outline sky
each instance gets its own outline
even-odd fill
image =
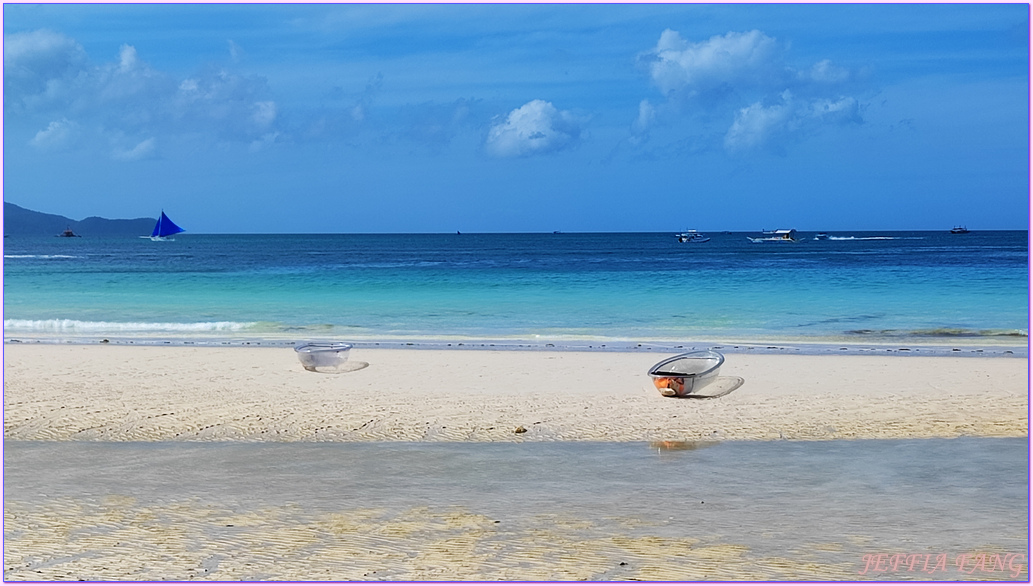
[[[1029,5],[1017,4],[4,4],[3,201],[75,219],[157,217],[161,210],[191,233],[636,232],[794,229],[819,231],[989,229],[1029,228]]]

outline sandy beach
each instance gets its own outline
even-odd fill
[[[737,440],[817,440],[847,438],[1024,437],[1028,434],[1028,358],[767,355],[727,354],[721,377],[743,377],[744,385],[723,397],[711,399],[674,399],[661,397],[645,372],[667,354],[599,352],[353,349],[349,360],[369,366],[339,375],[304,371],[291,348],[212,348],[81,345],[9,344],[4,346],[4,438],[10,440],[141,441],[470,441],[674,441],[706,439]]]
[[[720,376],[744,378],[742,386],[716,399],[662,398],[645,372],[668,353],[353,349],[350,361],[366,367],[339,375],[304,371],[291,348],[7,344],[4,348],[4,437],[12,449],[5,457],[5,580],[737,580],[859,580],[866,556],[907,547],[918,533],[944,537],[917,553],[976,545],[1025,561],[1025,525],[999,524],[1000,506],[973,515],[961,541],[951,541],[956,521],[935,511],[968,508],[970,473],[945,477],[935,490],[917,494],[903,484],[889,501],[867,489],[867,474],[826,472],[876,448],[853,449],[854,442],[826,442],[843,456],[818,455],[820,465],[800,467],[800,486],[787,492],[777,475],[753,473],[722,488],[704,480],[688,499],[675,498],[685,488],[672,476],[671,504],[649,507],[652,499],[568,510],[602,483],[637,494],[678,469],[658,460],[651,481],[622,483],[611,477],[611,461],[641,462],[625,441],[671,447],[672,463],[698,446],[737,444],[726,440],[819,440],[884,438],[1027,437],[1027,358],[769,355],[728,354]],[[619,451],[600,460],[598,443],[563,466],[524,452],[466,467],[464,475],[487,469],[481,489],[464,481],[442,492],[432,488],[444,478],[436,468],[385,477],[378,467],[405,455],[383,456],[312,455],[303,450],[308,479],[331,465],[344,480],[359,470],[386,487],[351,498],[336,492],[342,480],[296,488],[294,457],[254,450],[267,446],[288,449],[345,442],[378,450],[494,442],[495,449],[527,442],[563,447],[578,442],[607,442]],[[987,488],[1009,512],[1002,519],[1020,519],[1006,459]],[[830,503],[821,484],[857,477],[849,493]],[[592,481],[565,472],[571,465],[584,472],[590,460],[602,472]],[[950,451],[916,461],[933,466],[958,458]],[[232,449],[201,452],[196,466],[179,449]],[[509,473],[493,471],[513,458],[526,462]],[[505,480],[510,506],[489,488]],[[259,500],[254,481],[262,479],[273,496]],[[927,508],[929,496],[941,499],[931,515],[910,517]],[[867,577],[930,578],[924,575],[873,573]],[[708,464],[721,479],[733,471],[717,462]],[[483,449],[451,453],[450,458],[476,458]],[[764,532],[740,529],[766,516]],[[788,465],[801,465],[801,457],[775,452]],[[936,577],[971,577],[952,568]],[[870,512],[887,508],[885,520],[873,520]],[[1010,575],[997,570],[983,577],[1006,580]],[[390,506],[373,499],[378,494],[392,495]],[[556,479],[540,486],[541,474],[557,474]],[[795,533],[771,532],[794,522]],[[726,491],[744,491],[737,501]]]

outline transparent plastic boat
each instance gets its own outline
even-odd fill
[[[295,349],[299,360],[305,369],[314,372],[332,373],[343,371],[352,345],[345,343],[320,343],[315,342],[299,344]]]
[[[652,378],[654,385],[662,395],[672,397],[681,397],[690,396],[715,380],[724,361],[724,355],[710,350],[685,353],[663,360],[652,367],[648,373]]]

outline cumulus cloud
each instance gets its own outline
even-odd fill
[[[503,119],[498,120],[490,127],[486,143],[486,150],[494,156],[503,158],[528,156],[563,150],[576,144],[581,132],[581,121],[571,112],[558,110],[552,103],[539,99],[530,102],[512,111]]]
[[[183,80],[168,99],[168,112],[177,124],[188,128],[213,130],[222,140],[239,141],[250,143],[276,130],[280,115],[280,109],[276,101],[264,99],[269,92],[264,79],[254,76],[241,76],[220,68],[212,68],[196,76]]]
[[[755,103],[739,110],[734,121],[725,136],[725,147],[731,150],[743,150],[755,147],[763,143],[773,136],[788,130],[790,115],[789,104],[785,103],[766,106],[759,103]]]
[[[815,100],[809,104],[811,111],[811,116],[819,120],[837,123],[863,123],[860,104],[855,98],[849,97],[843,97],[837,100],[821,99]]]
[[[4,35],[4,107],[30,107],[68,89],[88,62],[84,49],[72,39],[64,35],[47,30]]]
[[[129,162],[136,161],[153,157],[156,153],[157,145],[157,140],[153,137],[145,140],[128,149],[115,149],[112,154],[112,158],[118,161]]]
[[[39,131],[29,142],[31,146],[42,151],[58,151],[67,149],[73,144],[78,134],[78,124],[65,119],[50,122],[47,128]]]
[[[847,81],[850,77],[850,73],[847,69],[833,65],[830,60],[826,59],[815,64],[807,73],[807,77],[817,82],[828,83],[838,83]]]
[[[631,143],[637,143],[652,128],[662,125],[657,112],[664,111],[664,120],[679,124],[678,118],[692,118],[696,131],[713,136],[724,136],[723,146],[730,151],[744,151],[808,134],[822,127],[863,122],[861,106],[856,98],[844,94],[854,76],[851,71],[824,59],[800,70],[789,65],[787,47],[760,31],[730,32],[697,42],[686,41],[677,31],[666,29],[661,35],[655,47],[639,56],[653,84],[665,96],[662,104],[642,100],[638,114],[631,125]]]
[[[75,118],[79,123],[79,143],[118,140],[123,136],[160,136],[186,133],[212,135],[220,140],[251,144],[258,140],[268,142],[270,133],[280,133],[281,112],[278,104],[269,98],[270,91],[264,79],[257,76],[242,76],[218,67],[211,67],[185,79],[152,68],[132,44],[123,44],[110,61],[97,64],[91,63],[82,47],[72,39],[62,34],[43,30],[5,35],[4,78],[4,113],[32,116],[58,121],[32,138],[30,144],[40,150],[51,150],[70,143],[73,127],[60,121]],[[133,147],[117,150],[114,155],[119,160],[136,160],[153,155],[156,143],[145,141]]]
[[[859,103],[854,99],[847,97],[836,100],[798,100],[787,90],[782,94],[780,103],[765,105],[758,102],[741,109],[736,113],[735,119],[724,138],[724,146],[731,151],[745,151],[766,145],[791,136],[801,136],[827,125],[842,125],[862,122]]]
[[[128,73],[138,69],[141,65],[135,47],[123,44],[120,49],[120,60],[118,70],[122,73]]]
[[[782,62],[782,52],[775,40],[756,30],[741,33],[730,32],[722,36],[715,36],[706,41],[695,43],[686,42],[678,32],[667,29],[661,35],[656,47],[644,56],[649,68],[652,80],[664,94],[686,90],[690,95],[727,85],[756,84],[781,76],[784,69]]]
[[[277,114],[277,110],[275,102],[271,101],[261,101],[253,103],[252,110],[252,120],[256,126],[263,129],[271,126],[275,121]]]
[[[633,125],[634,130],[638,134],[647,131],[654,122],[656,118],[656,107],[648,100],[641,100],[639,107],[639,114]]]

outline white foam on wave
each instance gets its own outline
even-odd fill
[[[58,254],[54,255],[16,254],[5,254],[3,258],[16,259],[34,258],[41,259],[69,259],[80,258],[79,256],[69,255],[62,255]]]
[[[87,321],[64,319],[36,320],[4,319],[4,327],[6,331],[35,332],[70,333],[117,332],[233,332],[245,330],[255,325],[255,322],[203,322],[185,323],[117,322]]]

